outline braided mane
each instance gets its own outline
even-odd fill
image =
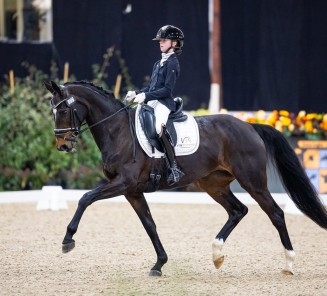
[[[68,82],[63,85],[67,85],[69,84],[82,85],[87,85],[93,87],[102,92],[106,95],[113,95],[113,92],[112,91],[108,91],[99,86],[97,86],[94,84],[90,82],[82,80],[83,81]]]

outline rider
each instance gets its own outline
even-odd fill
[[[176,110],[176,104],[173,98],[172,93],[176,80],[180,73],[179,63],[176,55],[181,54],[184,40],[184,34],[178,27],[167,25],[160,28],[156,36],[153,40],[159,40],[160,49],[162,53],[162,58],[154,64],[153,70],[149,85],[145,88],[135,91],[127,91],[126,100],[130,101],[134,99],[134,102],[140,103],[144,102],[154,108],[154,111],[156,119],[156,131],[165,151],[169,174],[167,179],[169,186],[179,181],[184,174],[177,165],[174,147],[170,136],[166,128],[166,125],[170,112]]]

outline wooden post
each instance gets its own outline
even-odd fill
[[[63,81],[65,84],[68,80],[69,68],[69,64],[67,61],[64,65],[64,74]]]
[[[222,89],[221,66],[221,60],[220,41],[221,37],[220,20],[220,0],[209,0],[211,5],[209,13],[211,13],[211,34],[210,38],[211,40],[210,44],[211,46],[210,50],[211,54],[210,60],[211,72],[211,88],[210,95],[209,110],[213,113],[217,113],[222,107]]]
[[[117,76],[115,88],[114,93],[115,98],[118,98],[119,93],[121,85],[122,76],[123,75],[119,74]]]
[[[9,75],[10,89],[10,93],[13,94],[14,92],[14,71],[12,70],[10,70]]]
[[[17,36],[16,40],[19,42],[22,42],[23,40],[25,27],[24,29],[24,18],[23,14],[24,4],[24,0],[17,0],[17,13],[16,24],[17,28],[16,33],[17,31]]]
[[[5,19],[4,4],[4,0],[0,0],[0,35],[1,37],[5,37]]]

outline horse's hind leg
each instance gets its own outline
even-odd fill
[[[285,274],[293,274],[292,264],[295,258],[295,254],[290,240],[286,226],[283,210],[277,205],[267,188],[267,182],[266,169],[265,162],[260,161],[260,157],[257,157],[256,161],[252,163],[255,166],[251,168],[248,167],[248,170],[240,173],[235,174],[237,179],[240,184],[252,197],[259,205],[268,216],[272,223],[274,225],[278,232],[285,251],[286,263],[285,267],[282,272]]]
[[[212,251],[213,261],[216,268],[220,268],[224,260],[224,256],[222,250],[223,245],[227,238],[236,226],[247,213],[249,209],[237,199],[230,190],[229,184],[235,178],[227,172],[223,171],[216,171],[201,179],[198,182],[201,188],[205,190],[213,199],[224,207],[227,212],[229,216],[227,221],[214,240],[212,244]]]

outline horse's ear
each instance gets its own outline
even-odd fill
[[[54,91],[51,84],[45,80],[43,80],[43,83],[48,91],[52,93],[54,92]]]
[[[61,90],[57,84],[53,81],[51,81],[51,84],[54,91],[57,92],[60,96],[61,94]]]

